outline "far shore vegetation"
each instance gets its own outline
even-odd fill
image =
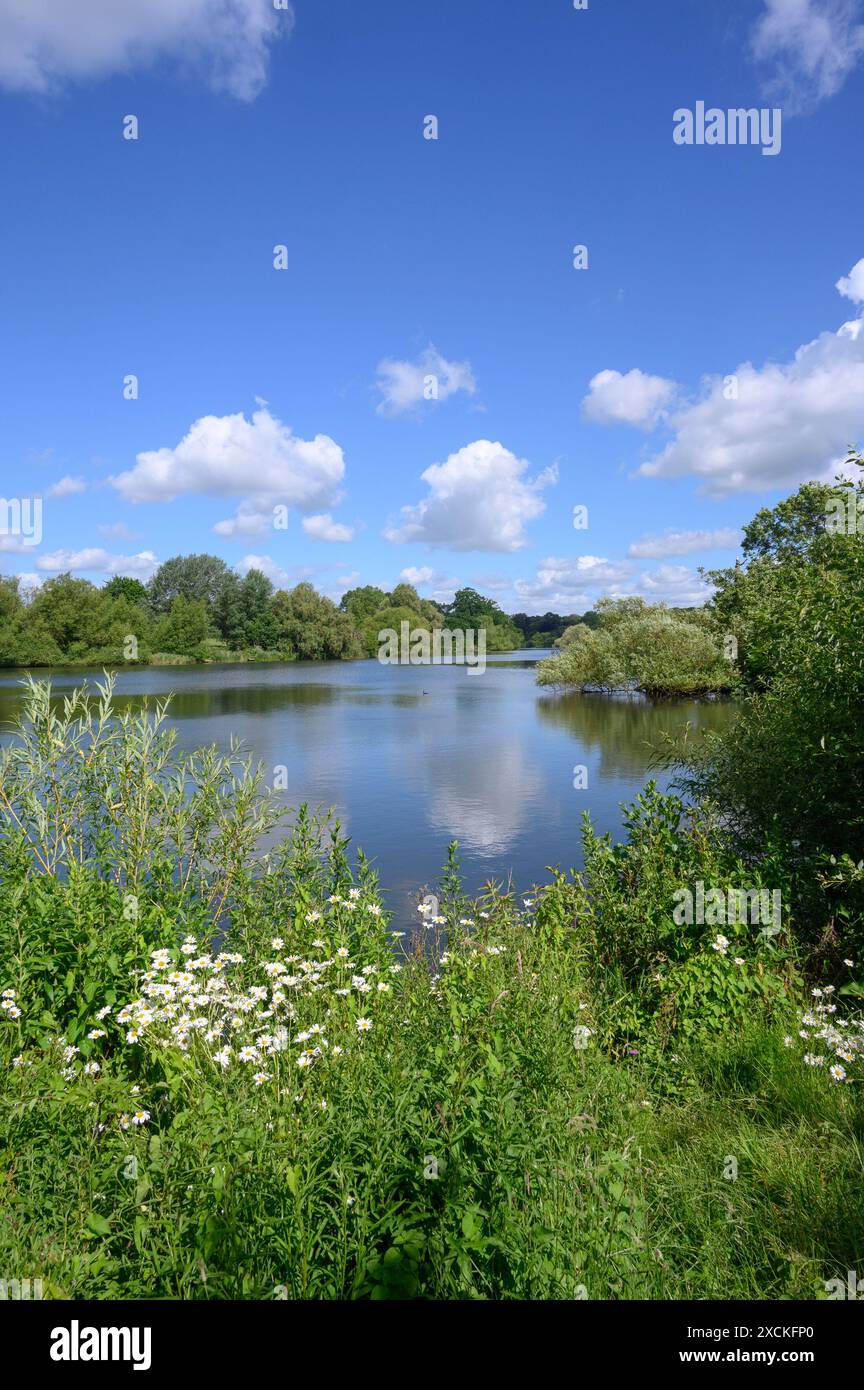
[[[277,589],[261,571],[252,568],[241,578],[217,556],[198,554],[168,559],[146,584],[133,577],[116,575],[100,587],[67,572],[50,578],[35,590],[23,590],[17,577],[0,577],[0,667],[183,665],[193,663],[361,659],[378,654],[378,633],[408,620],[413,630],[485,629],[487,652],[548,647],[571,626],[595,622],[594,614],[506,615],[495,601],[470,588],[459,589],[449,605],[422,599],[410,583],[400,583],[391,592],[369,585],[347,590],[338,605],[304,581],[289,589]]]

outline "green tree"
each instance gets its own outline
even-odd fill
[[[155,639],[159,645],[159,649],[167,653],[190,656],[195,654],[197,647],[208,635],[210,626],[207,609],[203,601],[186,599],[183,595],[178,595],[173,601],[168,614],[157,627]]]
[[[717,627],[736,641],[740,674],[748,690],[765,690],[773,678],[776,645],[793,621],[803,569],[809,565],[815,552],[825,553],[825,540],[831,538],[826,523],[839,488],[810,482],[801,486],[796,493],[771,509],[762,509],[745,529],[742,545],[743,561],[730,568],[708,572],[706,578],[716,587],[711,607]],[[848,485],[841,481],[839,491],[842,496]]]
[[[156,613],[167,613],[177,597],[203,603],[209,614],[213,612],[228,570],[227,566],[221,558],[207,554],[195,554],[187,556],[175,556],[163,563],[152,577],[147,586],[148,599]]]
[[[74,578],[68,572],[48,579],[34,595],[28,610],[31,620],[40,622],[65,656],[75,659],[100,643],[104,634],[104,625],[108,602],[103,593],[88,580]]]
[[[388,597],[382,589],[374,586],[362,586],[348,590],[342,597],[340,603],[341,610],[352,615],[358,625],[362,624],[366,618],[387,605]]]
[[[522,634],[514,622],[503,612],[495,601],[485,597],[471,587],[465,587],[456,591],[453,602],[444,608],[444,625],[451,629],[461,629],[484,630],[486,634],[486,646],[489,651],[513,650],[522,646]]]
[[[749,664],[751,691],[731,732],[689,752],[682,780],[690,795],[717,803],[738,851],[754,859],[771,853],[794,870],[798,900],[794,906],[810,940],[834,941],[841,929],[864,950],[864,879],[854,867],[861,860],[864,841],[864,741],[860,727],[864,700],[864,532],[859,528],[836,534],[821,526],[820,511],[812,505],[817,485],[808,485],[771,514],[763,511],[749,563],[730,576],[717,605],[739,633],[739,660]],[[856,504],[864,500],[864,481],[838,480],[837,489]]]
[[[103,593],[107,596],[113,598],[124,598],[137,605],[143,607],[147,601],[147,588],[140,580],[134,577],[122,575],[114,575],[103,587]]]
[[[0,580],[0,667],[55,665],[62,661],[62,652],[42,620],[34,616],[24,603],[20,593],[20,583],[17,576],[2,576]]]
[[[745,560],[767,558],[779,562],[806,557],[815,541],[826,533],[831,501],[836,495],[836,488],[824,484],[809,482],[802,485],[794,495],[782,501],[773,508],[760,510],[752,521],[744,528],[742,550]]]
[[[278,649],[304,660],[335,659],[349,659],[360,654],[360,647],[354,623],[349,614],[340,612],[332,601],[316,592],[311,584],[302,582],[289,591],[277,591],[271,600],[270,611],[273,618]]]
[[[421,601],[415,587],[406,582],[397,585],[388,596],[388,607],[394,608],[399,607],[406,608],[416,613],[420,612]]]
[[[362,629],[362,641],[365,654],[369,656],[377,656],[380,645],[380,633],[384,631],[394,631],[400,638],[402,621],[409,623],[409,632],[422,631],[431,631],[431,623],[414,609],[408,606],[394,606],[390,605],[367,617]]]
[[[229,647],[236,650],[254,648],[269,650],[278,646],[277,626],[270,607],[273,590],[272,582],[260,570],[250,569],[241,580],[234,571],[226,571],[213,608],[213,619],[216,630]]]
[[[248,571],[240,585],[240,604],[242,613],[244,646],[269,650],[277,646],[277,626],[270,607],[274,589],[272,582],[260,571],[253,568]]]
[[[445,607],[445,615],[446,625],[452,628],[461,627],[465,628],[478,625],[481,618],[487,616],[494,618],[502,612],[494,600],[484,598],[476,589],[465,587],[456,591],[453,602]]]
[[[24,606],[20,591],[20,582],[18,576],[0,576],[0,621],[9,622],[19,617],[24,612]]]
[[[213,619],[216,630],[230,648],[238,650],[244,645],[245,616],[241,592],[241,582],[238,575],[233,571],[227,571],[222,580],[213,608]]]

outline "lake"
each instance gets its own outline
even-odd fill
[[[599,831],[621,831],[620,802],[632,799],[650,774],[651,750],[665,732],[678,735],[688,721],[699,728],[723,729],[735,714],[731,703],[683,700],[650,704],[641,697],[555,693],[534,684],[534,665],[547,651],[489,654],[483,675],[470,675],[464,666],[384,666],[377,661],[144,668],[120,670],[116,686],[121,702],[173,695],[171,715],[182,749],[213,743],[226,750],[232,736],[242,739],[272,778],[275,767],[287,768],[286,805],[336,806],[345,832],[374,862],[396,927],[416,926],[418,889],[435,886],[450,840],[457,839],[466,888],[473,893],[488,880],[512,880],[520,892],[546,877],[545,866],[579,867],[580,815],[587,809]],[[19,701],[19,672],[0,674],[0,727],[5,731]],[[65,670],[48,673],[57,696],[99,673]],[[587,768],[587,787],[574,790],[574,768]]]

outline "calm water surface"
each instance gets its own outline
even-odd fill
[[[723,729],[734,715],[732,704],[686,701],[651,704],[640,698],[554,693],[535,686],[534,663],[547,652],[525,652],[490,656],[484,674],[471,676],[463,666],[382,666],[378,661],[137,669],[119,672],[116,691],[123,702],[172,695],[171,715],[182,749],[213,743],[226,750],[233,734],[269,769],[287,766],[286,804],[337,808],[345,833],[373,859],[397,926],[416,925],[417,888],[435,883],[450,839],[458,839],[464,877],[469,891],[511,875],[520,891],[545,878],[545,866],[578,867],[580,814],[588,809],[598,830],[619,833],[622,802],[631,799],[646,781],[652,748],[665,732],[678,734],[688,721],[701,728]],[[0,727],[5,731],[18,703],[20,672],[0,674]],[[52,671],[52,685],[58,696],[94,673]],[[573,790],[575,765],[588,768],[588,789]]]

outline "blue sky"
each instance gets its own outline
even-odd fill
[[[864,196],[860,161],[864,79],[864,6],[858,0],[590,1],[586,11],[565,0],[437,0],[433,6],[394,0],[294,0],[291,13],[265,0],[75,0],[0,0],[0,174],[5,212],[0,227],[0,496],[44,499],[41,543],[0,534],[0,568],[33,584],[67,568],[99,583],[115,571],[147,578],[157,563],[179,552],[210,550],[241,571],[256,563],[282,585],[307,577],[334,597],[353,584],[416,581],[422,594],[447,599],[464,582],[494,594],[508,611],[583,611],[601,594],[637,593],[679,604],[701,600],[697,568],[731,562],[740,525],[811,477],[827,477],[864,431]],[[782,111],[782,147],[771,157],[757,144],[676,145],[673,114],[705,106]],[[575,505],[588,507],[588,529],[573,529]],[[424,139],[426,116],[438,117],[438,140]],[[575,245],[587,246],[587,269],[573,268]],[[123,138],[127,115],[138,118],[138,140]],[[287,269],[274,269],[274,246],[287,247]],[[138,399],[123,398],[128,375],[138,377]]]

